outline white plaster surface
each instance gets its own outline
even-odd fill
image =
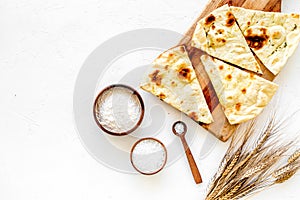
[[[195,144],[191,146],[204,180],[204,184],[195,185],[192,178],[184,156],[174,164],[156,175],[149,177],[119,173],[102,165],[92,158],[82,145],[77,134],[73,118],[73,93],[76,77],[85,59],[100,44],[113,36],[126,31],[142,28],[163,28],[183,33],[191,24],[205,5],[207,0],[109,0],[1,0],[0,5],[0,127],[0,200],[45,200],[61,199],[84,200],[123,200],[184,199],[203,199],[206,184],[218,165],[228,144],[219,142],[206,158],[199,159],[199,147]],[[286,90],[293,94],[296,106],[300,106],[299,99],[300,89],[299,82],[300,64],[299,47],[278,79]],[[294,200],[299,199],[299,192],[300,176],[298,174],[288,182],[265,191],[248,199],[285,199]],[[283,12],[300,12],[300,5],[298,0],[283,0]],[[199,136],[199,141],[204,137]]]

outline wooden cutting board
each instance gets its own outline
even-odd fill
[[[200,56],[206,53],[191,46],[191,39],[197,22],[208,14],[215,9],[225,4],[251,9],[267,11],[280,12],[281,10],[281,0],[222,0],[210,0],[200,15],[195,22],[186,33],[179,43],[179,45],[185,45],[196,72],[199,81],[203,90],[206,99],[215,121],[209,125],[201,124],[202,126],[222,141],[226,142],[235,131],[238,125],[230,125],[225,116],[212,85],[205,71],[204,67],[200,61]],[[263,73],[262,77],[272,81],[275,77],[262,65],[261,66]]]

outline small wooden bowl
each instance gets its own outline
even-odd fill
[[[163,169],[166,164],[167,160],[167,150],[165,146],[162,142],[157,139],[149,137],[145,138],[143,138],[134,143],[133,147],[132,147],[130,155],[130,159],[131,163],[135,170],[144,175],[153,175],[159,172]],[[136,167],[135,161],[133,157],[134,151],[137,146],[138,145],[142,142],[147,141],[147,140],[156,142],[161,145],[163,151],[165,156],[164,157],[163,163],[161,164],[159,168],[150,172],[147,171],[149,170],[142,171],[137,165]],[[150,152],[148,156],[152,153]],[[147,156],[146,154],[143,156]]]
[[[105,88],[99,93],[94,102],[93,108],[93,112],[94,118],[98,126],[105,132],[111,135],[118,136],[122,136],[130,134],[132,132],[138,128],[142,121],[144,116],[144,103],[139,93],[134,89],[129,86],[121,84],[114,84]],[[101,121],[101,117],[98,116],[101,112],[101,106],[104,96],[111,90],[116,89],[118,88],[125,89],[130,93],[128,94],[135,96],[137,100],[137,105],[140,109],[140,113],[139,118],[134,126],[128,130],[120,131],[115,131],[109,130],[104,126],[102,125]]]

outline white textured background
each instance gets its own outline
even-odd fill
[[[86,57],[102,42],[117,34],[127,31],[140,28],[164,28],[183,33],[192,23],[206,3],[206,0],[147,0],[13,0],[0,0],[0,7],[0,127],[0,199],[6,200],[65,199],[80,200],[91,199],[103,200],[112,199],[150,200],[157,199],[203,199],[204,184],[196,186],[193,182],[184,157],[175,164],[155,176],[147,177],[123,174],[107,168],[96,162],[82,146],[76,132],[73,121],[72,104],[73,90],[77,74]],[[299,190],[300,178],[297,174],[293,179],[288,182],[257,195],[250,199],[299,199]],[[201,167],[204,180],[206,183],[217,166],[227,144],[219,143],[207,159],[197,161]],[[284,86],[299,93],[298,80],[300,69],[287,69],[283,74],[290,77]],[[300,5],[298,1],[292,0],[284,0],[283,11],[288,12],[300,12]],[[296,63],[300,64],[300,59],[295,56],[287,63],[295,68]],[[197,149],[193,148],[194,153],[198,156]],[[300,52],[298,47],[296,55]]]

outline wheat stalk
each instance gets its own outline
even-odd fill
[[[220,178],[220,177],[226,168],[228,162],[230,157],[231,156],[227,155],[225,156],[224,156],[218,169],[217,173],[215,173],[215,174],[210,182],[209,186],[207,190],[207,195],[208,197],[206,198],[207,200],[210,194],[214,188]]]
[[[229,160],[227,156],[224,157],[224,161],[221,169],[220,172],[219,176],[215,181],[218,185],[216,189],[215,189],[213,193],[210,193],[210,192],[212,188],[211,186],[210,188],[207,199],[209,199],[213,196],[217,195],[222,189],[223,184],[221,180],[222,180],[222,178],[227,176],[231,171],[233,167],[234,167],[238,160],[240,156],[241,152],[240,148],[235,154],[234,152],[234,157]]]
[[[232,176],[234,176],[238,170],[240,170],[243,165],[245,165],[262,147],[269,137],[270,137],[272,128],[273,120],[275,118],[272,118],[266,129],[263,133],[259,140],[257,141],[253,150],[246,154],[245,158],[243,159],[233,167],[231,168],[233,168],[228,174],[224,174],[227,176],[224,176],[225,178],[223,182],[226,182],[230,180]],[[246,134],[244,142],[246,142],[248,138],[249,140],[250,135],[248,134]],[[252,128],[254,124],[250,124],[251,128],[246,130],[252,130]],[[242,144],[243,147],[246,144]],[[222,187],[221,185],[220,187]]]
[[[231,160],[231,161],[227,167],[226,167],[224,172],[223,172],[222,176],[226,176],[231,172],[233,168],[236,164],[241,154],[241,150],[238,150],[234,155],[232,159]]]
[[[237,192],[241,187],[245,181],[246,180],[241,180],[243,181],[238,182],[229,192],[222,196],[217,199],[220,200],[231,200],[233,197],[236,192],[237,194]]]
[[[289,157],[287,164],[283,165],[282,162],[285,155],[297,142],[291,141],[283,142],[282,138],[283,126],[286,127],[287,125],[285,120],[277,121],[274,112],[273,114],[262,128],[259,128],[258,124],[259,120],[253,120],[247,124],[248,126],[239,129],[233,137],[229,147],[221,163],[217,172],[211,182],[207,193],[206,200],[212,200],[216,199],[221,200],[234,199],[238,199],[262,190],[267,187],[286,181],[294,175],[300,167],[300,160],[298,159],[300,155],[300,151],[298,150]]]

